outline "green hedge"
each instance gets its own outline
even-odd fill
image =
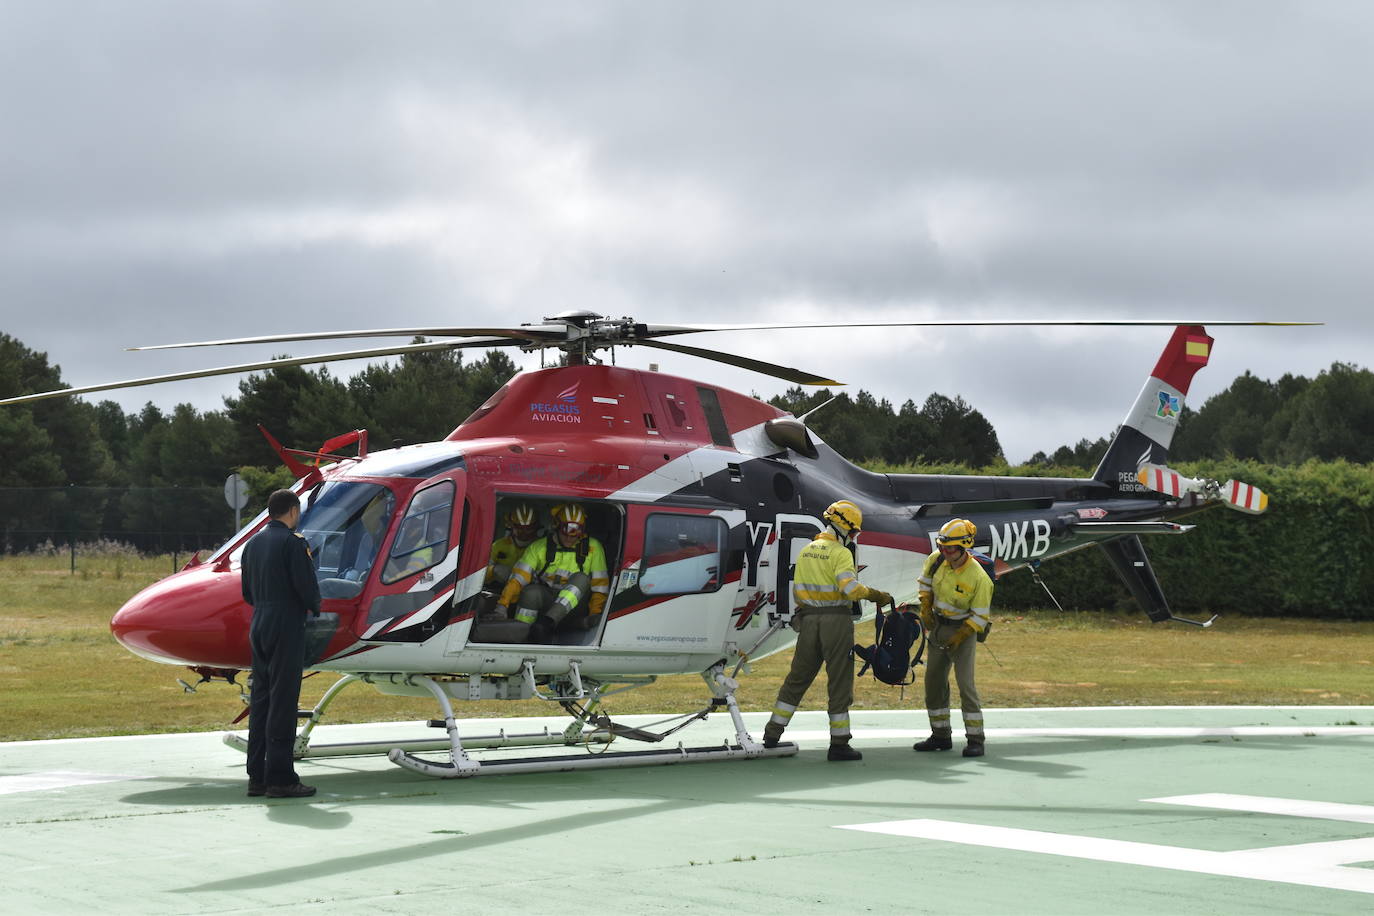
[[[1374,466],[1343,462],[1310,462],[1297,467],[1281,467],[1235,460],[1180,463],[1174,469],[1190,476],[1241,480],[1259,487],[1270,496],[1270,508],[1263,516],[1250,516],[1217,505],[1182,521],[1197,527],[1183,536],[1146,536],[1143,541],[1175,615],[1201,618],[1213,613],[1374,620]],[[1098,549],[1089,549],[1042,565],[1040,575],[1066,609],[1107,609],[1139,614],[1138,607]],[[1005,576],[997,584],[994,612],[1052,606],[1041,587],[1023,570]],[[1084,470],[1071,468],[992,468],[975,471],[940,466],[938,473],[1011,474],[1021,476],[1086,476]]]

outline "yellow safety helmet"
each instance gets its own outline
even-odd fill
[[[551,513],[561,532],[571,536],[586,536],[587,514],[583,507],[574,503],[566,503],[555,507]]]
[[[523,536],[528,540],[533,538],[538,522],[538,516],[533,507],[528,504],[522,503],[513,507],[506,513],[504,521],[509,528]]]
[[[976,525],[967,519],[957,518],[945,523],[939,531],[936,541],[938,547],[957,546],[967,550],[972,549],[977,531]]]
[[[822,518],[829,524],[836,528],[844,537],[852,539],[860,532],[863,522],[862,510],[854,503],[848,500],[840,500],[831,504],[824,512]]]

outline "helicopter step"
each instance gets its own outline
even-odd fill
[[[305,759],[379,755],[398,748],[413,752],[441,751],[450,748],[449,739],[426,739],[408,741],[382,740],[317,744],[307,744],[293,755],[293,759]],[[493,735],[481,735],[464,738],[465,746],[477,749],[489,749],[562,745],[567,743],[563,733],[544,729],[538,732],[510,733],[503,730]],[[241,733],[229,732],[222,735],[223,744],[243,753],[247,752],[247,737]],[[609,743],[609,738],[593,738],[601,743]]]

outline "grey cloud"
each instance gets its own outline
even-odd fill
[[[578,4],[124,3],[112,5],[19,2],[0,8],[0,112],[8,132],[0,151],[0,327],[60,362],[74,384],[192,367],[206,355],[133,355],[154,368],[130,370],[125,344],[307,328],[527,320],[577,307],[659,321],[842,320],[847,316],[1318,318],[1332,323],[1325,331],[1226,331],[1194,399],[1242,371],[1313,374],[1336,359],[1374,363],[1370,238],[1374,10],[1364,3],[1156,3]],[[1012,458],[1111,430],[1168,335],[1119,331],[1096,335],[853,332],[845,346],[885,360],[860,359],[845,379],[898,403],[936,390],[961,395],[995,422]],[[722,339],[750,355],[825,370],[830,347],[804,335]],[[771,380],[630,352],[621,361],[651,362],[769,395],[779,389]],[[124,403],[202,398],[212,408],[234,382],[139,391]],[[948,368],[974,364],[956,390]]]

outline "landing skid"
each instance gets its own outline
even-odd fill
[[[679,724],[662,732],[652,731],[653,726],[633,727],[617,723],[596,710],[604,696],[652,683],[652,678],[586,687],[575,664],[566,677],[556,679],[553,694],[545,695],[535,685],[532,662],[521,672],[530,695],[558,703],[573,716],[573,723],[560,733],[544,727],[541,731],[460,737],[448,690],[439,681],[424,675],[346,675],[329,688],[309,715],[294,744],[295,759],[369,755],[383,753],[398,766],[434,778],[459,778],[507,773],[560,772],[588,769],[646,766],[795,755],[799,748],[791,742],[765,749],[746,729],[735,698],[738,682],[724,674],[723,662],[712,667],[701,675],[714,695],[706,708],[680,717]],[[415,693],[429,692],[439,704],[444,717],[429,724],[447,730],[447,738],[405,742],[387,741],[311,744],[311,733],[335,697],[346,687],[359,681],[380,685],[379,677]],[[705,747],[676,747],[637,751],[610,752],[603,749],[617,738],[656,743],[723,706],[727,709],[735,726],[735,742]],[[542,747],[582,747],[590,753],[578,756],[568,754],[515,758],[479,760],[468,755],[467,750]],[[246,753],[247,740],[240,732],[223,734],[224,744]],[[431,760],[418,757],[417,752],[447,751],[447,759]]]

